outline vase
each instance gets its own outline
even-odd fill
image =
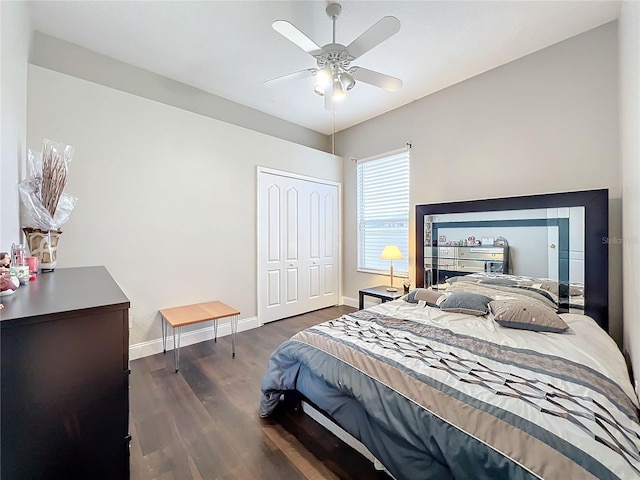
[[[57,261],[57,251],[58,243],[63,231],[57,230],[51,230],[47,231],[33,228],[23,228],[23,232],[25,233],[31,256],[38,258],[40,269],[42,271],[54,271]]]

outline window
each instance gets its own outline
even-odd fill
[[[379,258],[386,245],[397,245],[405,259],[394,261],[394,275],[408,275],[409,181],[409,149],[404,149],[380,157],[359,161],[357,168],[357,193],[358,241],[358,271],[385,274],[389,273],[390,262]]]

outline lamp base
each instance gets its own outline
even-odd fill
[[[386,291],[391,292],[397,292],[398,290],[397,288],[393,287],[390,287],[386,288]]]

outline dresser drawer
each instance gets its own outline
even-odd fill
[[[461,271],[476,272],[485,272],[485,262],[477,260],[465,260],[459,259],[457,262],[457,270]]]
[[[438,266],[439,268],[450,269],[455,269],[456,263],[456,259],[450,258],[439,258],[438,261]]]
[[[493,248],[463,247],[459,247],[459,251],[458,254],[459,258],[471,259],[484,260],[502,260],[504,257],[504,250],[501,248]]]
[[[441,258],[454,258],[458,256],[458,247],[452,246],[448,246],[444,247],[438,247],[438,256]]]

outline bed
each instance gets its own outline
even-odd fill
[[[640,425],[638,419],[638,405],[621,352],[602,327],[607,318],[599,317],[601,296],[590,297],[591,275],[598,269],[588,265],[584,291],[585,313],[558,313],[557,303],[538,288],[525,288],[513,278],[483,276],[452,282],[444,292],[420,287],[400,299],[355,312],[302,331],[276,349],[272,355],[262,385],[259,415],[268,417],[287,394],[296,392],[362,444],[395,479],[427,479],[468,478],[480,479],[559,478],[640,478]],[[585,258],[594,254],[587,238]]]

